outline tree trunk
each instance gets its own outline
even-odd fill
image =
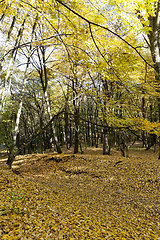
[[[160,121],[160,98],[158,98],[158,107],[159,119],[159,123]],[[160,159],[160,136],[159,139],[159,155],[158,159]]]
[[[150,44],[150,48],[152,59],[154,63],[155,75],[155,80],[158,85],[158,89],[157,91],[159,95],[160,93],[160,0],[157,2],[157,6],[155,10],[155,14],[154,16],[150,16],[148,20],[149,20],[149,26],[151,29],[151,30],[148,35],[149,40]],[[159,123],[160,121],[160,97],[157,97],[158,113]],[[159,160],[160,158],[160,140],[159,142]]]
[[[68,111],[68,107],[66,106],[64,115],[65,123],[65,142],[67,149],[70,149],[70,137],[69,122]]]
[[[142,131],[142,137],[143,147],[146,147],[147,149],[147,142],[146,135],[146,131]],[[145,109],[145,98],[143,95],[142,100],[142,115],[144,119],[146,118]]]
[[[6,163],[9,167],[11,170],[12,164],[13,163],[15,159],[14,146],[12,146],[9,151],[8,156],[7,162]]]
[[[76,108],[74,112],[74,117],[75,129],[74,144],[74,152],[75,154],[78,153],[79,139],[79,108]]]
[[[56,137],[56,132],[55,127],[53,123],[52,121],[52,134],[53,132],[52,137],[50,140],[52,145],[52,141],[53,142],[56,148],[57,153],[60,154],[62,153],[61,147],[60,147],[57,136]],[[50,120],[52,119],[52,115],[50,105],[48,96],[47,91],[43,94],[45,94],[46,103],[47,105],[47,109],[49,116]]]
[[[106,125],[103,130],[103,155],[110,155],[110,150],[108,136],[108,128]]]

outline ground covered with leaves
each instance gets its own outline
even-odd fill
[[[22,156],[18,156],[13,166],[14,170],[8,170],[5,165],[5,160],[3,155],[0,164],[0,239],[4,240],[29,239],[41,240],[62,239],[104,239],[111,240],[115,239],[160,240],[160,161],[155,153],[141,149],[130,150],[128,158],[120,157],[120,153],[113,151],[111,156],[103,156],[101,150],[97,149],[91,149],[83,155],[64,154],[58,155],[52,153],[44,154],[35,154]]]

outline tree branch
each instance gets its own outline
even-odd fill
[[[141,58],[145,62],[151,67],[154,68],[154,66],[153,66],[149,63],[147,61],[136,48],[137,47],[135,47],[131,44],[118,34],[110,29],[104,26],[91,21],[81,15],[72,9],[67,5],[60,0],[54,0],[63,6],[75,15],[82,19],[90,25],[93,25],[101,28],[109,32],[117,37],[127,44],[128,46],[135,50],[135,51]]]

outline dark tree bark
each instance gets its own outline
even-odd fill
[[[65,124],[65,142],[67,149],[70,149],[71,145],[70,132],[69,120],[68,109],[68,102],[67,104],[68,99],[66,99],[66,103],[64,116]]]
[[[158,0],[155,11],[155,15],[153,16],[149,16],[148,21],[149,19],[149,26],[151,29],[151,30],[148,35],[149,41],[149,45],[153,62],[154,62],[155,76],[155,80],[158,85],[157,91],[159,95],[160,93],[160,20],[159,16],[160,12],[160,0]],[[157,97],[158,113],[158,119],[160,123],[160,97]],[[159,142],[159,160],[160,158],[160,140]],[[140,15],[141,19],[144,19],[141,17]]]
[[[6,163],[9,167],[11,170],[12,164],[14,162],[15,158],[16,154],[15,156],[14,150],[14,146],[10,146],[12,147],[9,149],[7,162]]]
[[[74,111],[74,125],[75,123],[74,128],[75,132],[74,139],[74,152],[75,154],[78,153],[79,139],[79,108],[76,108]]]
[[[147,149],[147,141],[146,136],[147,138],[146,133],[146,131],[142,131],[142,137],[143,147],[146,147]],[[145,98],[143,95],[142,100],[142,115],[145,120],[146,116],[145,111],[146,113],[145,106]]]
[[[105,117],[107,114],[108,109],[107,108],[107,99],[109,100],[110,97],[108,93],[109,93],[108,84],[107,80],[106,79],[102,79],[103,85],[104,101],[103,105],[104,104],[103,120],[104,127],[103,130],[103,152],[104,156],[106,154],[108,154],[109,156],[111,148],[109,144],[109,133],[107,123]]]

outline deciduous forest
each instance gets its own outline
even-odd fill
[[[160,235],[160,94],[160,0],[72,0],[68,1],[60,0],[0,0],[0,7],[0,239],[35,239],[39,240],[64,239],[112,239],[160,240]]]

